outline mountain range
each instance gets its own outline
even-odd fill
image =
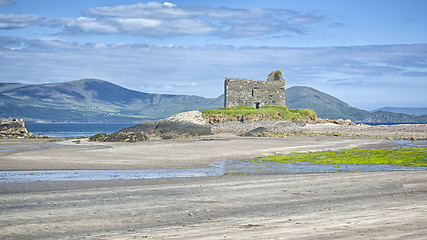
[[[422,108],[404,107],[382,107],[384,108],[377,109],[372,111],[372,112],[383,111],[387,111],[397,113],[402,113],[412,115],[416,115],[418,116],[427,114],[427,108]]]
[[[208,98],[197,96],[145,93],[127,89],[109,82],[95,79],[85,79],[75,81],[34,85],[14,83],[0,83],[0,118],[22,118],[28,121],[75,122],[136,122],[153,120],[167,117],[184,111],[209,109],[210,108],[223,108],[224,100],[223,94],[217,98]],[[371,112],[355,108],[340,100],[325,93],[309,87],[291,87],[286,90],[286,104],[290,109],[303,108],[309,108],[314,110],[319,117],[333,119],[341,118],[359,122],[418,122],[427,123],[427,115],[418,116],[386,111]]]

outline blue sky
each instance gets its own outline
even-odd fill
[[[88,0],[0,0],[0,82],[42,83],[94,78],[106,80],[134,90],[157,93],[186,94],[215,97],[223,93],[223,81],[226,76],[262,80],[273,70],[282,69],[288,87],[301,85],[313,87],[337,97],[356,107],[369,110],[386,106],[405,107],[427,107],[427,13],[427,0],[364,0],[352,1],[332,0],[256,1],[252,0],[176,1]]]

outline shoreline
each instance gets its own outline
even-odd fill
[[[0,239],[8,239],[150,239],[279,239],[285,237],[289,239],[420,239],[427,235],[427,209],[425,204],[427,175],[425,171],[351,172],[292,174],[234,174],[209,177],[171,178],[128,180],[50,181],[0,183]],[[169,140],[153,140],[134,143],[109,143],[89,142],[82,139],[77,143],[73,139],[56,142],[29,140],[14,141],[0,140],[0,169],[94,169],[168,169],[203,168],[214,162],[242,159],[252,157],[303,151],[315,151],[360,148],[396,147],[404,143],[389,140],[324,136],[290,136],[286,138],[262,137],[241,137],[231,134],[221,134],[191,139]]]
[[[231,134],[218,134],[191,139],[167,140],[153,140],[134,143],[123,143],[119,142],[109,143],[91,142],[81,139],[79,143],[68,140],[57,142],[44,142],[40,143],[29,140],[24,140],[20,142],[14,142],[0,141],[0,164],[0,170],[4,171],[13,170],[21,170],[25,171],[34,170],[98,170],[153,169],[182,169],[203,168],[207,167],[212,163],[231,160],[241,160],[261,156],[285,154],[292,152],[319,151],[328,150],[338,150],[354,148],[370,148],[393,147],[401,145],[392,141],[376,139],[350,138],[341,137],[305,136],[291,136],[286,138],[264,137],[241,137]],[[10,149],[14,151],[4,151]]]

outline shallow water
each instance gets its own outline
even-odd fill
[[[254,161],[238,160],[232,161],[224,161],[211,164],[209,168],[191,169],[154,169],[132,170],[60,170],[38,171],[0,171],[0,183],[11,182],[57,181],[83,181],[106,180],[123,180],[146,179],[171,178],[219,176],[227,174],[293,174],[316,173],[353,172],[397,171],[423,170],[427,170],[427,167],[412,167],[389,165],[368,165],[346,164],[337,165],[335,164],[293,163],[273,162],[264,161],[261,163]],[[427,141],[393,141],[397,147],[427,147]],[[4,149],[0,151],[15,151],[22,148],[34,149],[38,149],[50,143],[44,143],[39,145],[19,146],[15,146],[11,149]]]
[[[85,136],[92,136],[99,133],[103,132],[109,134],[118,131],[127,127],[135,125],[139,123],[34,123],[28,122],[30,123],[26,123],[26,128],[32,133],[39,135],[58,138],[77,138]]]
[[[219,176],[227,174],[241,174],[245,175],[250,174],[293,174],[316,173],[351,172],[395,171],[422,170],[427,170],[427,167],[410,167],[386,165],[356,165],[352,164],[339,166],[332,164],[294,163],[268,162],[258,162],[242,160],[226,161],[212,164],[209,168],[191,169],[156,169],[134,170],[61,170],[39,171],[0,171],[0,183],[26,182],[43,181],[83,181],[106,180],[123,180],[146,179],[171,178],[194,177],[198,177]]]
[[[0,182],[21,182],[44,181],[84,181],[107,180],[121,180],[144,179],[169,178],[194,177],[213,176],[218,176],[224,174],[220,168],[214,167],[209,168],[195,169],[156,169],[134,170],[60,170],[38,171],[0,171]]]
[[[351,164],[343,164],[339,165],[335,164],[319,164],[302,162],[300,163],[294,163],[272,162],[264,161],[261,163],[254,161],[234,161],[226,164],[226,173],[253,174],[293,174],[316,173],[352,172],[366,172],[389,171],[399,171],[422,170],[427,170],[427,167],[411,167],[407,166],[385,165],[373,165]]]

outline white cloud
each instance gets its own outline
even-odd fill
[[[145,4],[139,3],[132,5],[123,5],[112,7],[97,7],[88,9],[83,12],[86,14],[92,16],[102,17],[106,18],[111,17],[136,18],[161,19],[172,19],[187,18],[199,15],[203,15],[204,14],[190,9],[175,7],[170,7],[163,4],[158,3],[154,2],[150,2]]]
[[[14,29],[25,28],[29,27],[33,25],[45,26],[54,27],[62,27],[73,19],[66,18],[48,19],[38,15],[26,14],[4,14],[0,13],[0,29]]]
[[[74,32],[83,33],[90,33],[88,34],[95,33],[100,33],[105,34],[118,33],[118,29],[114,26],[110,24],[104,22],[99,22],[95,19],[83,17],[81,17],[77,19],[70,22],[66,25],[66,27]]]
[[[260,36],[289,32],[296,34],[303,34],[306,28],[305,24],[321,21],[322,17],[314,14],[300,13],[291,10],[283,9],[244,9],[201,7],[181,7],[169,2],[160,3],[152,2],[146,3],[139,3],[131,5],[123,5],[112,7],[96,7],[85,10],[84,14],[91,17],[92,21],[81,21],[75,20],[72,25],[68,24],[65,31],[69,33],[95,33],[99,34],[118,33],[154,37],[176,35],[208,35],[229,38],[236,38]],[[106,28],[118,30],[114,31],[105,30]],[[98,27],[93,27],[95,22]]]
[[[324,18],[323,16],[309,15],[299,15],[301,16],[297,16],[289,18],[292,22],[299,24],[308,24],[318,22],[323,20]]]
[[[43,18],[37,15],[28,15],[8,14],[1,14],[0,12],[0,29],[9,29],[24,28],[39,22],[39,21]]]
[[[309,24],[324,20],[321,16],[309,13],[301,13],[285,9],[262,9],[258,8],[248,9],[201,7],[181,7],[169,2],[160,3],[154,2],[131,4],[111,7],[94,7],[83,11],[84,16],[74,19],[62,18],[50,19],[35,15],[0,14],[0,29],[9,29],[24,28],[34,25],[63,28],[59,34],[73,35],[92,34],[119,34],[136,35],[150,37],[181,36],[213,36],[223,38],[239,38],[291,34],[304,34]]]
[[[172,3],[168,2],[164,2],[163,5],[169,7],[176,7],[176,5]]]

